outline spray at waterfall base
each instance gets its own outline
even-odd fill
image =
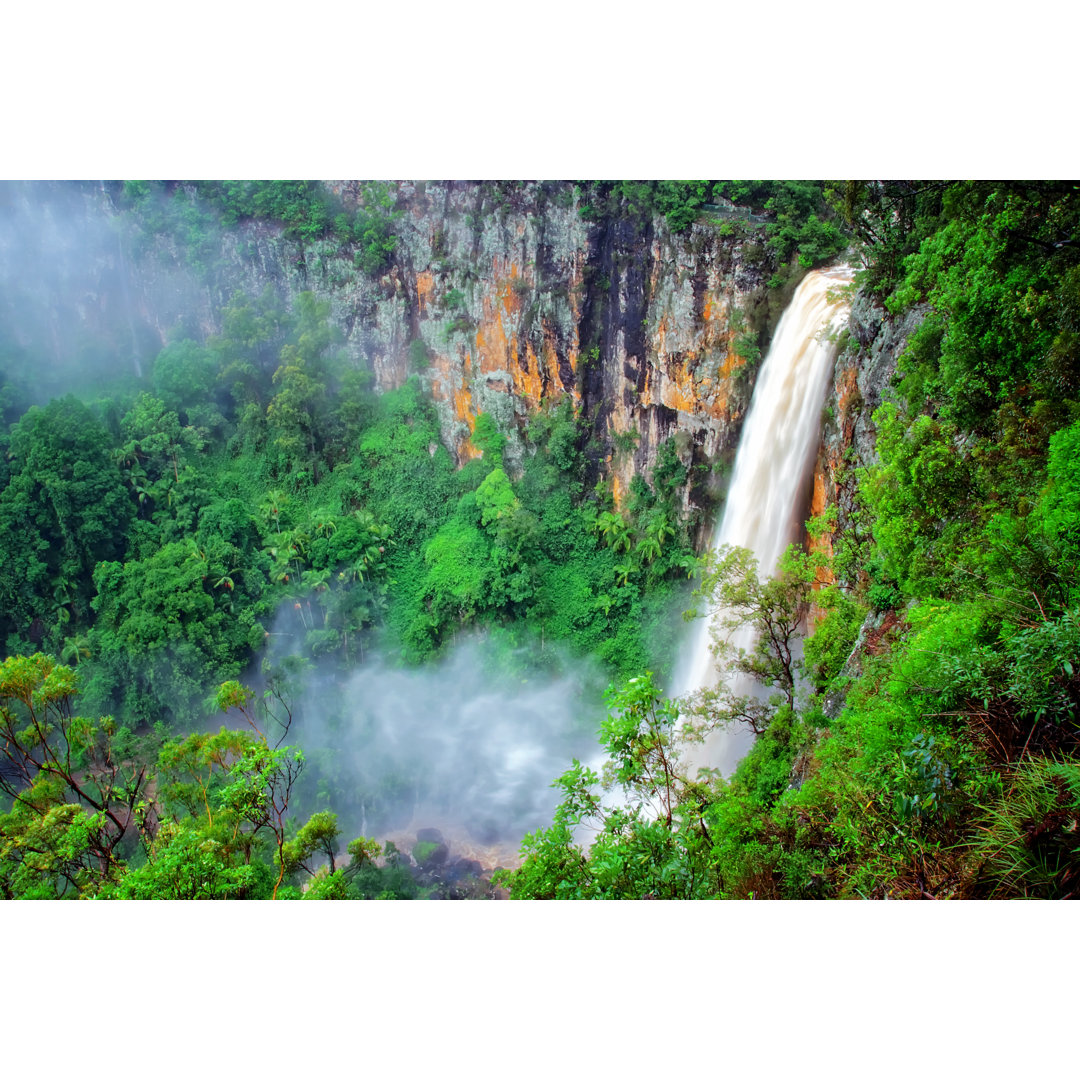
[[[303,747],[308,763],[303,812],[333,807],[341,827],[341,848],[356,835],[368,836],[410,852],[420,829],[439,829],[454,855],[478,861],[485,870],[517,864],[521,837],[550,823],[559,796],[551,784],[573,757],[585,757],[595,751],[605,678],[596,662],[570,658],[548,645],[545,669],[530,668],[527,655],[500,653],[490,640],[477,636],[452,649],[440,663],[422,668],[399,668],[377,654],[345,678],[316,669],[307,674],[297,699],[296,720],[289,737]]]

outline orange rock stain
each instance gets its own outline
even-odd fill
[[[539,360],[531,344],[526,342],[524,363],[520,363],[512,369],[515,395],[528,401],[533,408],[537,407],[543,395],[543,382]]]
[[[845,370],[841,375],[836,387],[838,402],[841,416],[846,419],[849,411],[848,407],[857,390],[857,370],[854,366]]]
[[[482,314],[476,333],[475,344],[481,373],[502,370],[515,371],[518,366],[518,328],[512,322],[508,331],[506,321],[516,320],[521,314],[522,299],[517,282],[528,281],[520,275],[516,264],[510,263],[508,269],[503,269],[503,261],[496,256],[493,261],[493,270],[496,276],[494,287],[482,298]]]
[[[424,316],[428,306],[428,302],[433,292],[435,282],[433,273],[429,271],[421,271],[416,276],[416,282],[418,313],[420,317]]]
[[[734,351],[734,332],[727,328],[727,305],[706,295],[703,311],[705,330],[697,339],[694,347],[684,352],[678,360],[668,352],[669,315],[662,315],[656,323],[651,334],[651,351],[656,360],[646,369],[645,386],[642,396],[643,405],[661,404],[679,411],[706,415],[725,422],[731,419],[729,406],[730,378],[746,361]],[[724,358],[715,374],[702,371],[703,356],[723,352]]]
[[[466,423],[469,429],[470,435],[460,440],[458,445],[457,452],[459,460],[463,462],[469,459],[479,457],[482,452],[471,442],[471,434],[475,428],[476,418],[473,410],[472,393],[466,384],[459,389],[455,390],[453,397],[455,415],[457,419]]]
[[[533,286],[531,275],[512,261],[495,256],[492,263],[493,282],[486,288],[481,298],[481,313],[472,343],[473,352],[462,350],[460,357],[436,356],[431,360],[432,392],[436,400],[452,402],[455,417],[467,424],[471,433],[475,426],[476,414],[471,386],[474,378],[503,373],[509,374],[515,396],[527,403],[530,409],[537,409],[547,400],[559,400],[566,392],[561,381],[555,327],[545,319],[540,322],[541,342],[538,349],[530,340],[523,338],[523,317],[527,298]],[[421,315],[427,309],[434,289],[434,277],[429,271],[417,275],[417,296]],[[575,338],[566,351],[571,370],[576,372],[578,359],[577,331],[579,299],[571,288],[570,298]],[[459,463],[477,456],[479,452],[468,439],[462,439],[457,449]],[[510,382],[487,380],[492,389],[510,391]],[[576,406],[580,404],[580,394],[575,386],[568,389]],[[571,280],[580,280],[581,268],[576,266]]]

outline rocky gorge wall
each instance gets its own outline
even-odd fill
[[[391,269],[378,283],[379,296],[361,312],[362,354],[371,362],[381,388],[399,385],[424,357],[419,375],[438,405],[444,441],[460,462],[478,453],[470,438],[478,412],[489,413],[510,441],[505,456],[512,468],[525,450],[521,434],[531,412],[569,397],[593,430],[588,451],[594,474],[610,478],[618,504],[635,474],[649,475],[660,443],[674,435],[679,456],[697,481],[692,504],[705,507],[722,480],[711,469],[731,459],[753,383],[736,343],[736,325],[764,339],[775,320],[765,283],[773,270],[760,242],[723,235],[717,224],[703,221],[675,235],[662,220],[609,217],[587,222],[571,184],[504,185],[455,182],[399,185],[399,204],[406,212]],[[358,184],[330,184],[347,203],[359,195]]]
[[[832,554],[832,537],[853,526],[856,492],[856,470],[876,462],[876,429],[871,416],[882,402],[896,372],[898,361],[910,337],[928,312],[928,305],[917,305],[898,317],[891,316],[880,303],[858,291],[853,298],[847,332],[839,350],[823,411],[821,436],[815,465],[810,517],[822,514],[828,506],[837,506],[837,518],[834,530],[810,541],[810,547]]]
[[[471,439],[478,413],[487,412],[509,439],[504,458],[513,470],[525,452],[524,427],[531,412],[569,398],[588,424],[589,483],[603,476],[621,505],[634,475],[650,476],[660,444],[670,437],[690,476],[684,509],[696,513],[700,531],[707,534],[737,445],[740,423],[750,400],[757,359],[802,273],[795,271],[784,289],[767,288],[776,268],[758,224],[736,227],[709,213],[679,234],[662,218],[583,213],[578,188],[566,182],[458,182],[394,183],[397,246],[384,273],[369,277],[355,268],[355,245],[334,235],[302,242],[271,221],[248,220],[195,241],[183,236],[184,218],[168,227],[126,228],[119,184],[16,185],[3,192],[8,206],[29,222],[40,201],[56,239],[51,257],[63,267],[41,297],[53,328],[69,322],[71,313],[103,335],[112,326],[111,348],[128,356],[136,374],[144,370],[170,335],[204,336],[217,332],[221,309],[238,290],[256,297],[269,287],[286,304],[308,289],[329,304],[349,355],[372,371],[379,390],[392,389],[415,373],[437,403],[443,441],[460,463],[479,453]],[[347,208],[364,199],[364,185],[355,181],[326,181]],[[212,213],[193,187],[179,186],[171,197],[204,214]],[[56,339],[51,346],[60,353],[69,343]]]

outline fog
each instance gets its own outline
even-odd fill
[[[475,636],[452,648],[444,658],[422,668],[404,668],[377,653],[349,674],[311,667],[292,685],[293,723],[286,741],[302,748],[307,761],[299,808],[303,815],[318,809],[334,809],[342,829],[342,846],[356,835],[409,838],[424,826],[440,828],[456,849],[471,848],[469,855],[507,862],[525,834],[550,824],[559,796],[551,783],[570,766],[573,758],[596,758],[605,680],[597,664],[546,648],[541,666],[538,646],[509,650],[488,636]]]
[[[150,373],[153,359],[169,338],[206,335],[210,302],[205,272],[200,273],[164,240],[156,237],[145,226],[115,211],[120,185],[97,182],[7,182],[0,182],[0,375],[22,399],[20,405],[41,404],[69,392],[89,397],[117,378],[139,379]],[[142,258],[152,248],[153,259]]]
[[[338,813],[343,845],[359,834],[383,839],[432,825],[441,829],[460,851],[466,843],[487,847],[491,860],[516,851],[524,834],[549,824],[559,796],[551,784],[576,758],[596,762],[605,680],[599,665],[536,642],[511,646],[498,632],[461,641],[438,662],[420,669],[403,668],[390,653],[371,653],[351,672],[313,663],[290,681],[293,723],[285,741],[303,750],[307,763],[292,811],[298,818],[324,808]],[[163,344],[178,335],[204,338],[224,293],[206,267],[200,281],[190,254],[117,210],[118,183],[0,183],[0,384],[4,384],[3,406],[15,419],[26,406],[71,392],[90,398],[113,390],[117,379],[144,383]],[[282,611],[266,659],[273,665],[296,661],[291,612]],[[222,720],[206,717],[213,728]]]

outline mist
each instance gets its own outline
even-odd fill
[[[294,720],[286,741],[303,749],[307,762],[299,814],[327,808],[337,812],[344,844],[357,835],[410,840],[419,828],[438,827],[455,848],[489,863],[511,861],[525,834],[550,824],[559,796],[552,782],[577,759],[594,759],[599,749],[597,735],[603,712],[602,691],[607,682],[596,662],[572,658],[547,646],[544,666],[537,665],[538,647],[508,649],[490,636],[475,636],[452,648],[442,659],[419,669],[397,666],[388,655],[370,653],[365,664],[349,673],[310,668],[292,694]]]
[[[606,679],[599,662],[574,657],[548,642],[508,643],[522,629],[498,629],[466,638],[422,669],[403,667],[390,648],[368,652],[351,670],[301,659],[291,603],[274,622],[271,647],[260,661],[302,669],[289,680],[293,719],[286,741],[302,750],[308,762],[289,814],[300,821],[316,810],[333,810],[341,828],[341,847],[358,834],[385,840],[427,827],[439,828],[459,851],[465,843],[488,849],[487,863],[516,852],[525,834],[549,825],[560,794],[551,786],[576,758],[595,764]],[[168,195],[150,192],[136,214],[122,185],[114,183],[0,183],[0,400],[5,419],[15,421],[29,405],[67,394],[121,403],[154,383],[156,357],[167,342],[187,337],[204,342],[215,330],[223,304],[242,285],[254,289],[269,272],[231,251],[231,260],[221,254],[223,233],[217,212],[203,204],[189,222],[191,195],[182,187]],[[682,626],[675,609],[671,618],[656,618],[651,648],[665,655]],[[176,637],[152,656],[130,656],[131,667],[182,664]],[[150,501],[170,529],[163,493]],[[211,730],[222,718],[208,710],[199,717]],[[254,668],[246,680],[256,686],[262,681]],[[92,627],[88,612],[78,631]]]
[[[13,388],[19,409],[70,393],[90,398],[118,379],[142,380],[150,375],[154,358],[169,339],[184,336],[203,338],[210,329],[212,301],[208,293],[207,272],[151,231],[151,227],[119,212],[116,203],[122,185],[97,182],[8,182],[0,182],[0,377]],[[153,197],[155,206],[168,207],[164,197]]]

